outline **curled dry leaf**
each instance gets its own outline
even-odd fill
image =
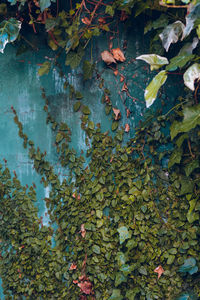
[[[112,49],[112,52],[114,59],[118,61],[123,62],[126,60],[123,52],[120,48],[115,48],[117,49]]]
[[[81,19],[82,23],[87,24],[85,25],[90,25],[91,24],[91,20],[90,22],[89,18],[85,17]]]
[[[126,123],[125,126],[125,132],[129,132],[130,131],[130,127],[129,124]]]
[[[109,65],[109,64],[116,63],[116,61],[113,56],[109,51],[106,50],[102,52],[101,55],[102,59],[105,63]]]
[[[128,109],[126,109],[126,111],[127,119],[130,115],[130,110]]]
[[[158,279],[159,279],[164,271],[164,270],[160,264],[154,271],[156,273],[158,273]]]
[[[127,84],[124,82],[122,89],[122,91],[123,91],[127,92],[128,90]]]
[[[69,269],[69,270],[73,270],[77,269],[77,265],[73,263],[72,263]]]
[[[113,111],[115,115],[115,120],[119,120],[121,117],[121,113],[119,109],[117,109],[113,108]]]
[[[120,82],[123,82],[125,78],[122,74],[120,77]]]
[[[86,234],[86,230],[85,229],[84,224],[81,224],[81,236],[84,238]]]

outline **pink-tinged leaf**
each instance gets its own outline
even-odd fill
[[[77,269],[77,265],[73,263],[72,263],[69,269],[69,270],[73,270]]]
[[[119,109],[113,108],[113,111],[115,115],[115,120],[119,120],[121,116],[121,113]]]
[[[82,292],[88,295],[92,293],[92,286],[91,282],[87,281],[82,282],[78,283],[79,288],[80,286],[81,292]]]
[[[125,124],[125,132],[129,132],[130,131],[130,127],[129,124]]]
[[[85,238],[86,232],[84,225],[85,224],[81,224],[81,235],[84,239]]]
[[[102,52],[101,55],[102,59],[105,63],[109,65],[109,64],[116,63],[116,61],[113,56],[109,51],[106,50]]]
[[[126,60],[123,52],[120,48],[115,48],[117,49],[112,49],[112,52],[114,59],[118,61],[123,62]]]
[[[154,271],[156,273],[158,273],[158,280],[160,278],[164,271],[164,270],[160,264]]]

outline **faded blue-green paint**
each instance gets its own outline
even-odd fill
[[[44,189],[40,182],[40,178],[33,168],[32,162],[28,157],[28,151],[23,148],[22,141],[18,135],[18,129],[13,120],[13,115],[11,109],[11,105],[15,108],[20,120],[24,126],[24,130],[28,135],[42,151],[46,150],[48,154],[48,158],[60,174],[61,178],[65,176],[66,170],[60,169],[57,165],[55,147],[53,146],[55,137],[51,130],[49,125],[46,127],[46,114],[43,109],[44,101],[41,96],[41,92],[40,88],[44,87],[49,98],[49,106],[51,111],[58,120],[66,122],[70,127],[72,131],[72,145],[78,153],[86,149],[85,140],[85,135],[80,126],[80,112],[74,113],[73,108],[74,101],[69,99],[66,92],[63,87],[64,79],[60,79],[58,70],[52,69],[50,73],[40,78],[37,74],[38,64],[45,62],[45,56],[53,57],[54,54],[44,47],[37,52],[29,52],[24,55],[16,57],[15,53],[16,49],[11,45],[6,47],[5,54],[0,54],[0,115],[1,119],[0,126],[0,154],[1,162],[4,163],[3,158],[7,159],[7,164],[11,171],[15,171],[22,183],[30,185],[34,182],[37,187],[37,205],[39,209],[39,216],[43,216],[43,220],[44,224],[48,224],[48,218],[45,214],[46,210],[43,198],[48,195],[48,188]],[[127,41],[126,62],[118,65],[119,71],[126,76],[126,82],[128,87],[129,93],[133,98],[129,97],[126,92],[121,92],[124,83],[119,81],[119,75],[117,78],[111,69],[105,67],[104,63],[100,61],[100,53],[104,50],[108,49],[107,37],[102,37],[92,44],[93,61],[97,63],[99,71],[105,80],[105,86],[111,90],[111,99],[113,106],[120,109],[122,114],[122,119],[119,123],[123,126],[128,122],[130,126],[130,132],[126,134],[127,138],[134,135],[135,127],[139,120],[143,119],[145,105],[143,95],[145,86],[152,76],[149,72],[147,67],[143,62],[134,60],[134,58],[143,53],[147,53],[145,46],[142,40],[142,31],[137,26],[133,26],[130,31],[122,30],[123,34],[120,35],[120,45],[114,39],[114,47],[118,47],[122,48],[125,41]],[[66,75],[70,83],[84,95],[83,103],[90,106],[91,114],[91,119],[96,123],[101,122],[103,130],[110,130],[112,121],[111,118],[106,116],[104,110],[104,106],[101,102],[103,91],[99,87],[99,82],[96,77],[89,81],[83,82],[82,70],[80,67],[75,71],[71,71],[64,66],[64,61],[61,57],[60,61],[63,66]],[[173,105],[172,95],[178,94],[177,87],[175,91],[173,84],[168,83],[170,101],[164,92],[161,99],[166,101],[166,109]],[[127,118],[124,104],[131,110],[131,116]],[[155,107],[161,101],[158,99],[153,106]],[[2,289],[0,292],[0,298],[3,299]],[[90,48],[87,55],[90,60]]]

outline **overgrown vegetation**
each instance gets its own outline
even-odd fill
[[[48,73],[52,65],[59,67],[57,58],[62,51],[66,51],[66,65],[76,68],[83,59],[84,80],[90,79],[96,66],[90,61],[84,61],[84,50],[89,44],[92,37],[111,30],[117,21],[126,22],[132,12],[136,17],[144,12],[149,21],[144,32],[152,32],[151,48],[160,52],[137,57],[150,63],[152,71],[167,65],[165,70],[160,71],[146,89],[145,98],[148,108],[155,101],[159,87],[165,82],[168,73],[180,69],[184,74],[184,81],[188,88],[184,98],[180,97],[177,105],[164,115],[162,113],[153,115],[137,128],[136,135],[124,145],[123,136],[129,129],[119,127],[120,111],[112,107],[109,90],[105,89],[101,80],[101,87],[104,91],[103,101],[108,115],[112,113],[113,121],[112,130],[116,132],[113,138],[108,132],[101,132],[101,124],[94,124],[90,118],[90,109],[81,102],[82,95],[66,82],[69,87],[70,95],[78,100],[74,106],[74,111],[82,111],[81,128],[86,132],[88,151],[79,157],[70,146],[70,129],[68,125],[55,120],[49,111],[48,97],[43,89],[44,109],[47,114],[47,121],[55,132],[55,141],[60,165],[69,170],[69,177],[61,181],[50,163],[46,160],[45,155],[23,131],[23,127],[13,107],[14,120],[19,129],[19,134],[29,151],[29,157],[33,160],[35,169],[41,176],[44,186],[50,188],[50,195],[45,199],[52,226],[44,226],[38,218],[34,202],[36,198],[34,187],[22,187],[16,175],[12,178],[8,169],[1,166],[0,191],[1,195],[0,216],[1,257],[0,268],[4,291],[7,299],[20,299],[24,296],[28,299],[162,299],[198,299],[200,295],[200,259],[199,232],[200,208],[199,196],[200,186],[199,163],[200,159],[199,146],[200,104],[198,104],[198,94],[200,70],[198,62],[198,38],[194,35],[199,34],[199,1],[192,1],[155,1],[128,1],[87,1],[69,3],[69,7],[61,8],[62,2],[41,1],[5,1],[0,4],[1,24],[1,48],[2,52],[7,42],[17,40],[19,46],[25,49],[24,44],[33,45],[19,29],[28,22],[35,33],[45,29],[49,46],[56,52],[54,61],[46,60],[39,70],[39,76]],[[121,49],[115,49],[111,47],[101,55],[106,64],[113,64],[113,68],[117,75],[116,60],[123,62],[125,58]],[[172,58],[163,56],[159,35],[166,50],[182,36],[182,45],[175,45],[174,51],[179,53]],[[185,27],[185,9],[188,10]],[[173,146],[172,150],[167,149],[170,142]],[[90,164],[84,163],[87,156]],[[60,70],[60,76],[65,77],[64,73]]]

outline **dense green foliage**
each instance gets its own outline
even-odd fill
[[[199,78],[199,65],[192,62],[198,62],[198,49],[191,40],[194,36],[187,32],[189,44],[180,50],[179,54],[171,59],[158,56],[164,54],[157,35],[164,34],[162,30],[174,31],[174,26],[166,27],[171,21],[179,23],[178,39],[185,30],[178,20],[186,18],[181,7],[173,8],[173,12],[167,10],[167,6],[187,6],[189,1],[164,1],[160,4],[156,1],[122,1],[110,1],[108,6],[101,1],[74,3],[62,9],[51,0],[29,1],[4,1],[0,4],[2,51],[7,42],[17,41],[22,50],[27,40],[23,32],[23,23],[29,23],[34,32],[45,30],[48,44],[56,53],[54,62],[47,60],[38,71],[40,75],[48,73],[52,65],[58,66],[57,59],[61,51],[66,51],[66,65],[76,68],[84,58],[84,49],[89,43],[92,37],[111,30],[118,20],[125,22],[131,12],[136,16],[145,12],[149,21],[145,29],[146,33],[151,31],[153,36],[151,46],[156,54],[139,57],[151,65],[151,71],[167,66],[164,70],[160,71],[146,89],[146,101],[148,107],[154,102],[159,88],[164,84],[168,73],[179,68],[187,72],[184,79],[195,93],[188,91],[175,107],[164,116],[161,112],[150,117],[138,128],[135,136],[125,144],[123,140],[124,128],[120,128],[116,112],[112,113],[114,137],[107,132],[101,132],[101,124],[95,124],[90,120],[91,110],[81,102],[82,95],[66,82],[71,97],[75,98],[74,111],[82,111],[81,128],[85,131],[88,151],[79,157],[70,146],[70,129],[67,124],[58,122],[50,113],[47,94],[41,91],[45,102],[44,109],[47,114],[47,123],[51,124],[54,132],[59,164],[70,172],[68,178],[61,181],[51,165],[37,146],[25,134],[16,112],[13,107],[14,120],[19,129],[19,134],[29,151],[29,156],[45,187],[50,186],[50,195],[45,199],[52,226],[44,226],[38,217],[34,202],[36,198],[34,187],[22,187],[16,175],[13,179],[8,169],[1,166],[0,179],[0,225],[1,250],[0,273],[2,278],[4,291],[7,299],[51,299],[108,299],[112,300],[129,299],[175,299],[182,293],[193,299],[200,297],[200,244],[200,204],[199,200],[200,182],[199,169],[200,155],[199,151],[200,133],[200,104],[198,104],[198,84],[194,81]],[[101,87],[104,91],[105,114],[111,115],[112,109],[109,92],[101,81]],[[84,80],[90,79],[95,68],[92,60],[83,62]],[[198,11],[199,1],[192,1],[197,9],[197,14],[190,12],[188,16],[190,22],[195,18],[192,25],[199,30]],[[167,42],[166,51],[176,38]],[[155,20],[154,10],[159,11],[159,17]],[[22,22],[22,34],[18,33]],[[13,18],[18,10],[18,19]],[[65,76],[61,70],[60,75]],[[174,146],[169,149],[169,144]]]

